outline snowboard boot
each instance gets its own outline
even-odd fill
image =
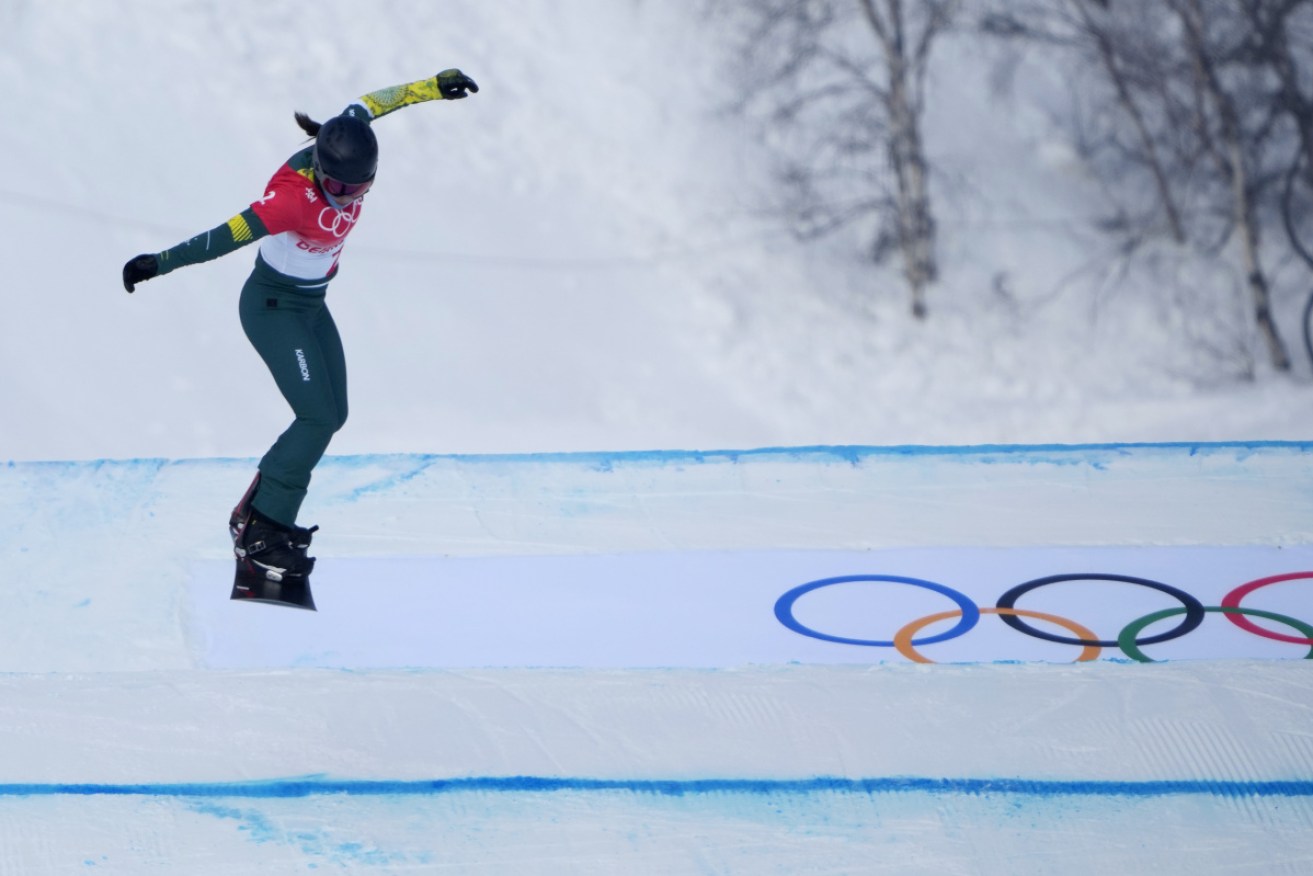
[[[243,497],[230,515],[229,528],[236,557],[252,572],[277,583],[287,579],[308,577],[314,566],[314,558],[306,556],[312,536],[318,528],[288,527],[260,515],[251,505],[261,477],[257,474]]]

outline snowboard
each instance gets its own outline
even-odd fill
[[[269,580],[262,572],[244,559],[237,559],[234,583],[230,598],[236,601],[258,602],[316,611],[309,578],[305,577],[288,578],[280,582]]]

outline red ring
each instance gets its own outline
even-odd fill
[[[1272,584],[1290,580],[1313,579],[1313,572],[1295,572],[1258,579],[1239,586],[1224,596],[1220,603],[1222,607],[1238,609],[1243,598],[1253,591]],[[1297,644],[1313,645],[1313,638],[1277,633],[1266,629],[1256,624],[1246,616],[1226,611],[1225,615],[1228,620],[1245,630],[1261,637]]]

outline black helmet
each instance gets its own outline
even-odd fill
[[[317,135],[313,155],[313,167],[317,178],[322,181],[331,180],[352,185],[367,183],[373,180],[376,172],[378,152],[377,140],[371,126],[363,120],[350,115],[339,115],[323,123]]]

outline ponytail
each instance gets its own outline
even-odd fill
[[[315,121],[306,114],[302,112],[296,112],[293,116],[300,127],[309,137],[313,138],[317,136],[322,126],[320,122]]]

